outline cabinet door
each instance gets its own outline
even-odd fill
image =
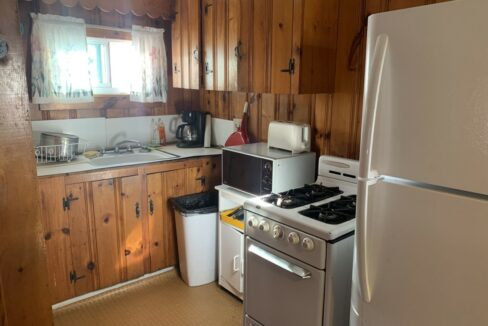
[[[273,0],[272,15],[272,45],[271,68],[271,92],[280,94],[281,93],[286,94],[290,93],[291,79],[291,75],[289,70],[292,57],[293,31],[293,22],[294,0]]]
[[[182,62],[181,51],[182,41],[181,8],[181,0],[175,0],[175,18],[172,24],[172,65],[173,87],[176,88],[182,88]]]
[[[204,179],[203,191],[213,190],[216,186],[221,184],[221,156],[215,156],[205,159],[204,161],[201,174]]]
[[[115,182],[112,178],[107,180],[95,181],[90,183],[92,196],[93,214],[94,236],[96,243],[96,248],[95,250],[97,258],[95,262],[98,270],[99,286],[101,288],[107,287],[118,283],[122,281],[122,276],[123,266],[121,257],[123,252],[120,246],[119,219],[117,211],[117,201],[115,187]]]
[[[189,88],[198,90],[200,87],[200,0],[188,0],[188,23],[184,28],[188,28],[189,38],[190,61],[189,68],[190,68],[189,75],[190,73],[189,82]]]
[[[51,294],[51,302],[56,303],[65,300],[74,296],[75,292],[69,277],[72,268],[70,247],[69,226],[68,218],[65,210],[63,207],[63,201],[66,197],[63,177],[53,177],[51,178],[44,178],[39,180],[39,187],[41,210],[41,220],[46,247],[47,255],[47,263],[49,278],[49,286]]]
[[[214,79],[214,32],[215,28],[214,23],[214,0],[203,0],[202,3],[202,29],[203,37],[202,35],[203,43],[203,76],[204,88],[207,90],[215,90]]]
[[[81,183],[66,186],[66,193],[69,200],[69,207],[67,211],[68,218],[70,243],[72,262],[71,280],[74,286],[75,295],[77,296],[95,290],[96,265],[93,258],[92,251],[92,244],[90,232],[90,220],[85,185]]]
[[[228,34],[227,63],[227,90],[243,92],[249,91],[250,46],[252,14],[252,7],[253,0],[228,0],[227,9],[227,30]],[[259,48],[259,51],[265,51],[265,48]],[[265,31],[261,30],[258,32],[262,33]]]
[[[177,253],[176,234],[173,208],[169,201],[170,198],[181,196],[187,194],[186,183],[186,169],[182,169],[162,173],[165,184],[165,197],[163,197],[163,205],[165,210],[163,231],[164,235],[165,257],[165,266],[172,266],[177,264]]]
[[[243,291],[243,284],[242,280],[243,276],[243,268],[244,264],[242,252],[243,252],[243,234],[239,232],[227,224],[220,222],[220,237],[219,241],[220,245],[220,253],[219,257],[220,261],[220,276],[231,286],[241,294]]]
[[[186,191],[188,194],[199,193],[205,191],[206,187],[205,188],[206,182],[206,178],[203,174],[203,170],[202,167],[193,167],[187,169],[186,178]]]
[[[215,41],[214,46],[214,79],[215,90],[220,91],[225,91],[227,86],[226,84],[227,80],[227,28],[226,30],[227,22],[227,0],[213,0],[214,6],[214,29],[215,33],[214,37]]]
[[[270,78],[271,46],[272,14],[273,0],[253,0],[252,21],[252,60],[251,69],[252,73],[251,88],[252,92],[265,93],[270,93]]]
[[[123,238],[123,242],[127,276],[129,280],[144,275],[144,243],[143,234],[142,211],[142,194],[141,179],[139,175],[135,176],[120,178],[120,189],[122,214]]]
[[[166,267],[166,259],[165,236],[167,222],[167,218],[165,215],[167,214],[166,205],[163,201],[166,197],[165,186],[165,181],[166,175],[161,173],[154,173],[146,176],[148,203],[148,210],[147,214],[148,226],[148,238],[150,261],[150,271],[153,272],[162,269]]]

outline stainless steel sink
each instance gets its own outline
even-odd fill
[[[113,154],[106,154],[100,157],[95,158],[90,160],[89,163],[94,166],[117,166],[148,163],[152,162],[168,160],[178,158],[179,156],[173,154],[162,152],[156,153],[135,153]]]

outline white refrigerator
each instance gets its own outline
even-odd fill
[[[368,29],[365,88],[357,211],[357,226],[351,313],[351,326],[475,326],[488,325],[488,0],[458,0],[450,2],[378,14],[370,17]]]

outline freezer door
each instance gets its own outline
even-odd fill
[[[377,175],[387,175],[477,193],[488,194],[488,116],[488,45],[486,41],[488,1],[484,0],[455,1],[374,15],[370,17],[368,28],[367,59],[361,152],[361,177],[367,178]]]
[[[401,183],[391,180],[382,180],[375,184],[360,183],[360,198],[358,205],[367,209],[363,212],[358,206],[358,233],[357,250],[359,273],[359,283],[367,283],[361,285],[362,300],[352,304],[358,309],[361,326],[431,326],[488,325],[488,312],[486,301],[488,290],[488,198],[469,196],[461,193],[443,192],[437,189],[422,188],[413,184]],[[369,290],[369,298],[364,296],[364,289]],[[364,197],[365,186],[367,191]]]

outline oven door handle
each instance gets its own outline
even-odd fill
[[[248,247],[248,252],[249,252],[263,259],[276,266],[297,276],[303,279],[307,279],[311,278],[311,272],[306,270],[283,259],[271,253],[252,244]]]

